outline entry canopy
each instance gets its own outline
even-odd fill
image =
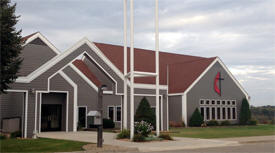
[[[94,116],[99,117],[101,115],[99,111],[88,111],[90,112],[86,115],[89,116]]]

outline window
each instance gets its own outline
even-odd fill
[[[227,108],[228,118],[229,119],[231,119],[231,108]]]
[[[209,111],[209,107],[207,107],[206,110],[206,119],[209,120],[209,115],[210,117]]]
[[[209,100],[208,101],[207,99],[206,104],[209,104]]]
[[[121,106],[117,106],[116,109],[116,121],[121,121]]]
[[[215,105],[215,100],[212,100],[212,104]]]
[[[217,104],[220,105],[220,101],[217,101]]]
[[[225,101],[222,101],[222,104],[225,105]]]
[[[215,109],[216,108],[212,107],[212,118],[214,121],[215,117]]]
[[[204,119],[204,107],[201,107],[200,109],[201,115]]]
[[[204,104],[204,100],[200,100],[200,104],[203,105]]]
[[[220,107],[218,107],[217,110],[217,119],[220,119]]]
[[[115,122],[120,122],[121,120],[121,106],[108,106],[108,118],[114,121]]]
[[[236,113],[235,108],[232,108],[233,118],[234,119],[236,119]]]
[[[108,118],[114,121],[114,107],[113,106],[109,106],[108,109]]]
[[[86,107],[78,107],[78,126],[81,128],[86,127]]]
[[[222,108],[222,111],[223,119],[227,119],[226,118],[225,108]]]
[[[230,101],[227,101],[227,105],[230,105]]]
[[[232,101],[232,105],[235,105],[237,103],[234,101]]]

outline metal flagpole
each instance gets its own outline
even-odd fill
[[[155,62],[156,70],[156,134],[158,137],[160,132],[159,129],[160,131],[160,127],[159,120],[160,122],[159,113],[159,27],[158,10],[158,0],[155,0],[156,5],[155,8],[155,51],[156,49],[155,54],[155,56],[156,60],[155,58],[156,64]]]
[[[127,76],[126,78],[127,72],[127,0],[124,0],[124,94],[123,101],[124,99],[123,104],[123,128],[126,129],[127,129]]]
[[[134,6],[133,0],[131,0],[130,3],[130,136],[131,140],[133,140],[134,134],[134,47],[134,20],[133,16],[134,12]]]

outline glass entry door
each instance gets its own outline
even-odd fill
[[[62,105],[60,104],[44,104],[42,105],[41,122],[41,131],[60,131],[61,129],[61,123]]]

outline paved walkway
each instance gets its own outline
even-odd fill
[[[205,148],[214,147],[235,146],[239,145],[238,141],[228,140],[207,139],[189,138],[173,138],[176,140],[172,141],[159,141],[140,143],[133,142],[120,140],[116,140],[115,138],[116,134],[112,133],[104,132],[103,136],[104,140],[104,144],[106,144],[116,146],[120,146],[132,148],[136,148],[141,152],[162,151],[176,150],[191,149]],[[88,131],[81,131],[77,132],[43,132],[38,135],[40,137],[57,139],[61,139],[79,141],[96,143],[97,138],[97,134],[96,132]]]

